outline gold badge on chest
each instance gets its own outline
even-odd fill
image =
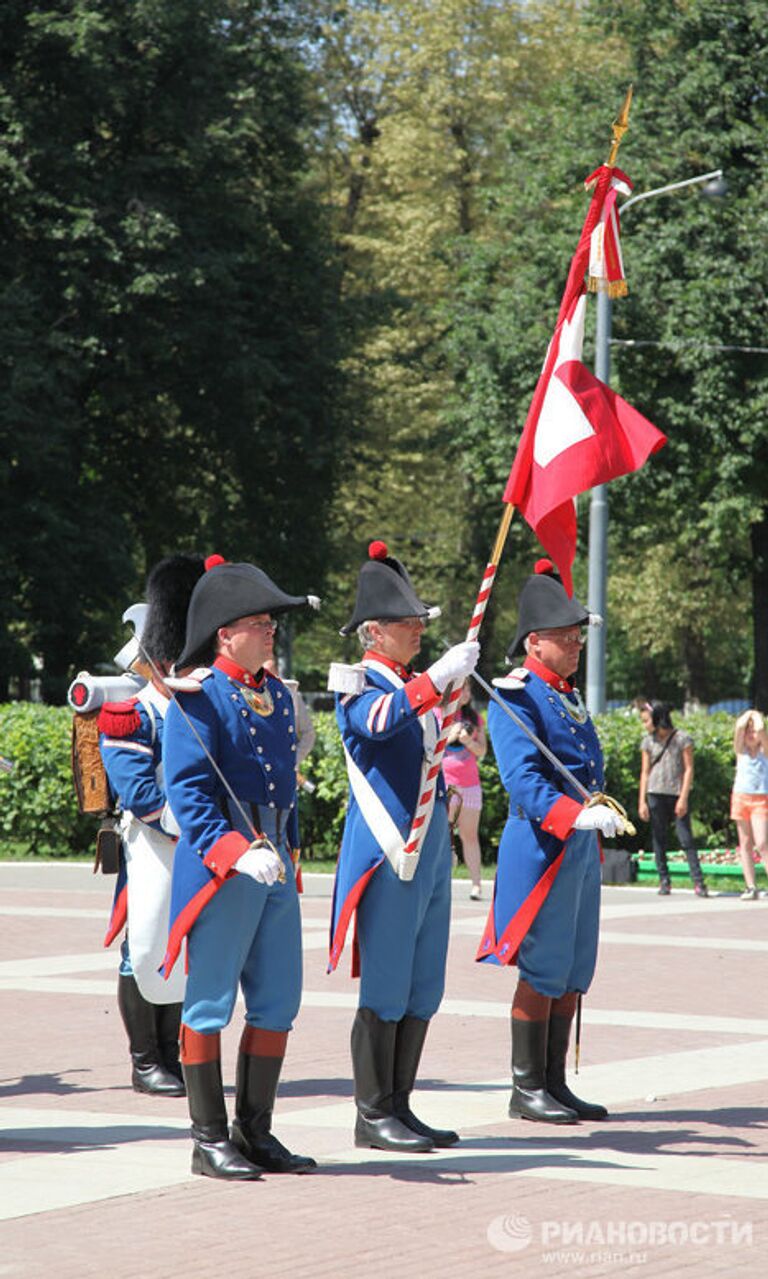
[[[246,687],[240,687],[241,694],[250,708],[259,716],[264,717],[271,715],[274,709],[274,702],[270,691],[266,684],[259,690]]]

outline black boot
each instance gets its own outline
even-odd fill
[[[191,1170],[194,1174],[228,1180],[255,1180],[260,1178],[262,1169],[243,1156],[230,1140],[223,1089],[220,1058],[196,1064],[183,1064],[183,1071],[192,1123],[191,1133],[194,1141]]]
[[[369,1008],[359,1008],[352,1027],[351,1042],[357,1113],[355,1132],[355,1144],[359,1147],[369,1147],[406,1153],[423,1153],[434,1149],[433,1140],[410,1129],[394,1111],[394,1078],[396,1039],[400,1023],[382,1020]]]
[[[546,1087],[550,1096],[563,1105],[575,1111],[579,1119],[590,1120],[605,1120],[608,1116],[608,1111],[603,1105],[586,1102],[576,1097],[567,1085],[565,1068],[572,1018],[551,1015],[549,1022],[546,1073]]]
[[[512,1017],[512,1064],[513,1086],[509,1106],[509,1117],[519,1116],[526,1119],[559,1124],[576,1122],[578,1117],[575,1110],[560,1103],[546,1090],[546,1058],[549,1021],[530,1021]]]
[[[162,1063],[168,1072],[180,1081],[183,1088],[183,1076],[179,1056],[179,1037],[182,1008],[181,1002],[163,1005],[155,1005],[155,1020],[156,1034],[160,1057]]]
[[[236,1117],[232,1127],[232,1142],[245,1156],[268,1172],[301,1174],[310,1172],[318,1166],[313,1158],[291,1153],[271,1132],[272,1117],[278,1082],[283,1062],[283,1056],[257,1055],[243,1049],[249,1042],[249,1028],[246,1028],[238,1056],[236,1102]]]
[[[428,1139],[436,1147],[448,1147],[459,1141],[458,1134],[451,1130],[434,1129],[421,1121],[413,1114],[409,1104],[410,1095],[413,1089],[429,1022],[412,1016],[405,1016],[397,1025],[395,1049],[393,1110],[395,1115],[413,1132]]]
[[[161,1058],[156,1031],[156,1014],[157,1006],[144,999],[139,990],[135,977],[120,974],[118,984],[118,1006],[127,1032],[133,1065],[132,1076],[132,1088],[139,1093],[166,1096],[184,1096],[184,1082],[166,1068]]]

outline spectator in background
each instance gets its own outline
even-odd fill
[[[461,842],[463,859],[471,878],[470,900],[480,900],[482,896],[481,873],[481,851],[479,839],[479,825],[482,806],[482,789],[478,765],[487,752],[487,741],[482,718],[472,706],[469,684],[465,680],[460,697],[456,720],[449,730],[443,765],[443,773],[447,786],[456,792],[460,801],[456,827]]]
[[[639,817],[644,821],[650,821],[654,854],[659,878],[659,895],[669,895],[671,888],[667,857],[667,841],[670,822],[674,819],[680,845],[685,851],[696,896],[708,897],[690,824],[689,798],[694,776],[693,741],[688,734],[675,728],[672,722],[669,705],[655,700],[642,704],[640,714],[646,733],[641,742],[642,755],[638,804]]]
[[[736,769],[731,799],[730,817],[736,822],[739,842],[739,854],[746,885],[741,900],[757,900],[759,896],[755,878],[755,857],[759,858],[768,872],[768,735],[762,715],[756,710],[747,710],[736,721],[734,732],[734,752],[736,756]]]

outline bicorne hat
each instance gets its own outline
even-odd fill
[[[341,629],[340,634],[347,636],[354,632],[363,622],[373,620],[393,620],[417,616],[429,621],[440,616],[440,608],[427,606],[417,595],[404,565],[397,559],[389,555],[387,545],[382,541],[372,541],[368,549],[369,557],[360,570],[358,577],[356,601],[351,619]]]
[[[282,591],[263,570],[249,563],[231,563],[216,554],[206,559],[204,573],[195,586],[190,599],[186,623],[186,638],[183,650],[176,662],[176,668],[182,669],[209,659],[217,630],[245,616],[263,613],[276,615],[308,605],[316,607],[320,604],[316,597],[307,595],[293,596]]]
[[[169,666],[176,660],[185,643],[187,610],[194,587],[204,572],[204,559],[200,556],[178,554],[164,558],[153,567],[148,576],[146,586],[147,613],[139,640],[144,653],[155,664]]]
[[[534,565],[534,573],[526,579],[518,598],[518,617],[516,634],[507,651],[507,659],[511,662],[522,647],[524,639],[533,631],[577,625],[598,620],[595,615],[591,615],[575,596],[569,597],[552,563],[547,559],[541,559]]]

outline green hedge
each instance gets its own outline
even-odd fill
[[[90,851],[94,843],[95,820],[78,815],[70,773],[70,710],[16,702],[0,707],[0,752],[15,762],[13,774],[0,774],[0,833],[6,846],[10,841],[18,851],[36,855],[63,856]],[[728,819],[729,794],[733,775],[732,736],[733,722],[730,716],[698,714],[676,719],[678,726],[690,732],[695,742],[695,784],[692,799],[694,831],[702,848],[734,844],[734,830]],[[302,839],[305,859],[335,857],[340,843],[347,793],[347,777],[333,713],[325,712],[314,715],[317,737],[315,748],[305,764],[303,773],[316,784],[315,794],[301,796]],[[625,805],[638,826],[638,837],[621,839],[622,846],[635,850],[650,846],[648,827],[636,820],[636,803],[642,729],[635,712],[618,710],[599,717],[597,723],[605,754],[608,791]],[[491,750],[480,767],[485,799],[480,832],[485,859],[493,862],[508,808]]]
[[[4,849],[11,843],[15,852],[47,857],[60,857],[90,851],[94,845],[96,821],[78,814],[70,766],[70,742],[72,713],[67,707],[52,707],[29,703],[0,704],[0,754],[14,762],[13,773],[0,773],[0,833]]]

